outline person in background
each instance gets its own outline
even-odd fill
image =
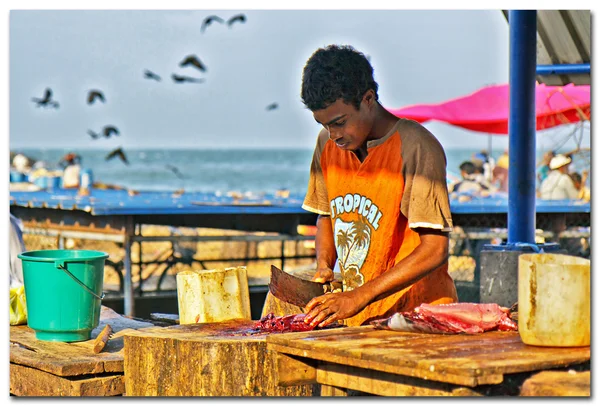
[[[364,325],[397,312],[411,310],[423,303],[440,304],[458,302],[456,289],[448,271],[449,233],[453,230],[446,181],[446,157],[442,146],[432,133],[415,121],[398,118],[387,111],[378,100],[378,86],[373,77],[373,69],[365,55],[348,46],[331,45],[317,50],[308,60],[303,70],[301,92],[302,101],[323,128],[317,138],[311,166],[307,191],[302,208],[318,215],[315,243],[317,270],[312,280],[322,283],[333,280],[336,262],[343,277],[343,292],[327,294],[313,298],[305,308],[305,322],[322,327],[339,320],[350,326]]]
[[[79,156],[73,153],[69,153],[63,157],[59,163],[59,165],[64,167],[62,182],[62,188],[78,188],[80,183],[80,174],[81,170],[80,161],[81,160]]]
[[[549,151],[545,153],[544,154],[541,160],[538,164],[539,169],[538,171],[538,175],[537,177],[540,184],[545,180],[548,175],[550,171],[549,165],[552,158],[556,155],[554,151]]]
[[[481,172],[485,180],[485,182],[490,183],[493,179],[493,175],[492,173],[495,166],[495,160],[488,154],[487,150],[482,150],[480,153],[474,154],[472,162],[476,163],[476,161],[481,162]]]
[[[494,168],[492,172],[492,184],[498,187],[498,191],[508,193],[508,173],[509,161],[508,150],[505,150],[503,154],[499,157]]]
[[[23,154],[19,153],[14,156],[12,161],[12,165],[15,169],[17,171],[24,174],[28,173],[31,169],[31,165],[32,163],[30,159],[26,156]]]
[[[22,233],[23,225],[20,219],[9,213],[10,217],[9,246],[9,282],[10,288],[18,287],[18,286],[23,285],[23,276],[22,263],[17,255],[25,251],[25,247]]]
[[[558,154],[551,159],[549,166],[551,171],[542,183],[539,192],[539,198],[546,200],[577,199],[579,193],[572,179],[568,173],[568,167],[572,160],[564,155]]]
[[[575,187],[579,192],[577,199],[587,202],[591,201],[591,193],[589,187],[585,186],[588,176],[588,172],[584,170],[583,176],[576,172],[570,174],[570,176],[573,181]]]
[[[489,190],[489,186],[479,171],[478,173],[477,167],[472,161],[464,161],[459,167],[462,178],[462,180],[454,185],[450,192],[455,193],[463,193],[480,194],[484,190]]]

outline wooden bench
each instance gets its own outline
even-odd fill
[[[590,387],[591,371],[578,371],[572,370],[570,371],[544,371],[536,374],[524,381],[520,393],[521,396],[549,397],[547,396],[588,397],[591,395]]]
[[[92,340],[71,343],[42,341],[35,338],[35,332],[26,325],[10,326],[10,393],[17,396],[110,396],[123,395],[125,391],[123,345],[123,334],[141,328],[153,327],[153,324],[123,317],[108,307],[102,306],[99,326],[92,331]],[[93,350],[94,340],[106,324],[110,324],[115,333],[100,353],[95,354]]]

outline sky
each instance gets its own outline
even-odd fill
[[[350,44],[370,57],[379,87],[380,102],[386,107],[398,108],[417,103],[437,103],[472,92],[483,86],[508,82],[508,26],[500,10],[172,10],[38,10],[11,10],[10,15],[9,47],[10,91],[10,148],[37,147],[111,148],[117,146],[147,148],[195,147],[200,148],[312,148],[319,126],[301,102],[299,95],[303,65],[317,48],[333,43]],[[488,146],[488,136],[439,123],[427,125],[445,147]],[[231,25],[214,23],[201,32],[202,21],[211,14],[226,19],[239,13],[247,15],[246,23]],[[60,109],[37,108],[30,98],[42,96],[46,87],[51,87]],[[93,140],[87,133],[88,129],[97,132],[110,123],[120,130],[120,138]],[[207,67],[205,74],[191,67],[180,68],[178,63],[189,54],[196,54]],[[198,84],[176,84],[169,78],[172,73],[204,78],[206,82]],[[89,106],[85,100],[89,89],[102,89],[107,101]],[[162,82],[151,81],[142,76],[145,68],[162,75]],[[495,136],[493,147],[507,146],[507,138]],[[267,111],[265,106],[277,102],[279,109]]]
[[[500,10],[232,10],[14,10],[10,12],[9,50],[10,86],[10,147],[112,148],[118,145],[128,148],[312,148],[320,127],[300,100],[301,73],[305,62],[317,48],[334,43],[349,44],[369,56],[379,88],[380,101],[387,108],[397,108],[420,103],[437,103],[470,93],[486,85],[508,83],[508,26]],[[488,146],[489,136],[436,122],[426,125],[447,148]],[[231,25],[213,23],[201,32],[202,21],[208,16],[217,15],[225,20],[240,13],[246,16],[246,22]],[[60,108],[36,108],[31,98],[41,98],[46,87],[51,88]],[[115,125],[120,131],[120,137],[92,139],[86,131],[99,132],[106,125]],[[178,67],[179,62],[191,54],[197,55],[208,70],[203,73],[192,67]],[[205,82],[198,84],[178,84],[169,79],[172,73],[203,78]],[[87,105],[85,100],[89,89],[101,89],[107,102]],[[505,148],[509,143],[507,137],[493,136],[492,148]],[[161,82],[151,81],[142,76],[146,68],[162,76]],[[277,110],[265,110],[270,103],[279,103]]]

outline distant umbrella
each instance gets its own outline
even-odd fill
[[[200,61],[196,55],[189,55],[182,61],[181,61],[179,65],[180,67],[193,66],[204,72],[205,70],[206,72],[206,66]]]
[[[211,16],[205,18],[202,23],[201,28],[201,32],[204,32],[208,26],[212,24],[214,22],[224,23],[224,20],[221,18],[215,15],[211,15]]]
[[[183,179],[186,177],[180,172],[178,168],[172,165],[168,164],[166,164],[165,167],[175,174],[178,178]]]
[[[92,104],[97,100],[101,100],[99,101],[105,102],[105,98],[102,92],[98,90],[91,90],[88,92],[87,103],[88,104]]]
[[[278,108],[279,107],[278,103],[274,102],[276,103],[272,103],[267,106],[266,109],[268,111],[274,110]]]
[[[231,29],[232,24],[236,22],[245,23],[246,21],[246,16],[243,14],[239,14],[230,18],[227,22],[228,25]]]
[[[161,77],[155,73],[151,71],[146,69],[144,72],[144,77],[148,79],[152,79],[157,81],[161,81]]]
[[[88,129],[87,131],[87,135],[88,133],[92,139],[98,139],[100,136],[101,135],[93,131]]]
[[[119,131],[116,127],[112,126],[106,126],[103,128],[103,132],[104,136],[108,138],[109,137],[113,134],[118,136],[120,133]]]
[[[129,165],[129,163],[125,154],[122,148],[120,147],[111,151],[105,158],[106,161],[110,160],[116,157],[120,159],[121,161],[127,165]]]
[[[174,82],[179,83],[190,82],[197,83],[201,83],[205,81],[205,79],[188,77],[189,76],[185,76],[174,74],[171,75],[171,76]]]

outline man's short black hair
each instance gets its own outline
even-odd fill
[[[569,175],[573,181],[573,182],[577,183],[581,183],[582,181],[582,177],[579,173],[575,172],[574,172]]]
[[[330,45],[314,52],[307,62],[303,70],[301,96],[303,102],[308,109],[315,111],[323,109],[340,99],[347,103],[352,105],[358,110],[364,94],[370,89],[374,90],[376,100],[378,100],[377,90],[378,86],[373,77],[373,69],[364,54],[356,50],[351,46]]]
[[[464,161],[459,167],[460,170],[463,171],[469,175],[471,175],[475,173],[476,171],[476,167],[473,163],[469,161]]]

